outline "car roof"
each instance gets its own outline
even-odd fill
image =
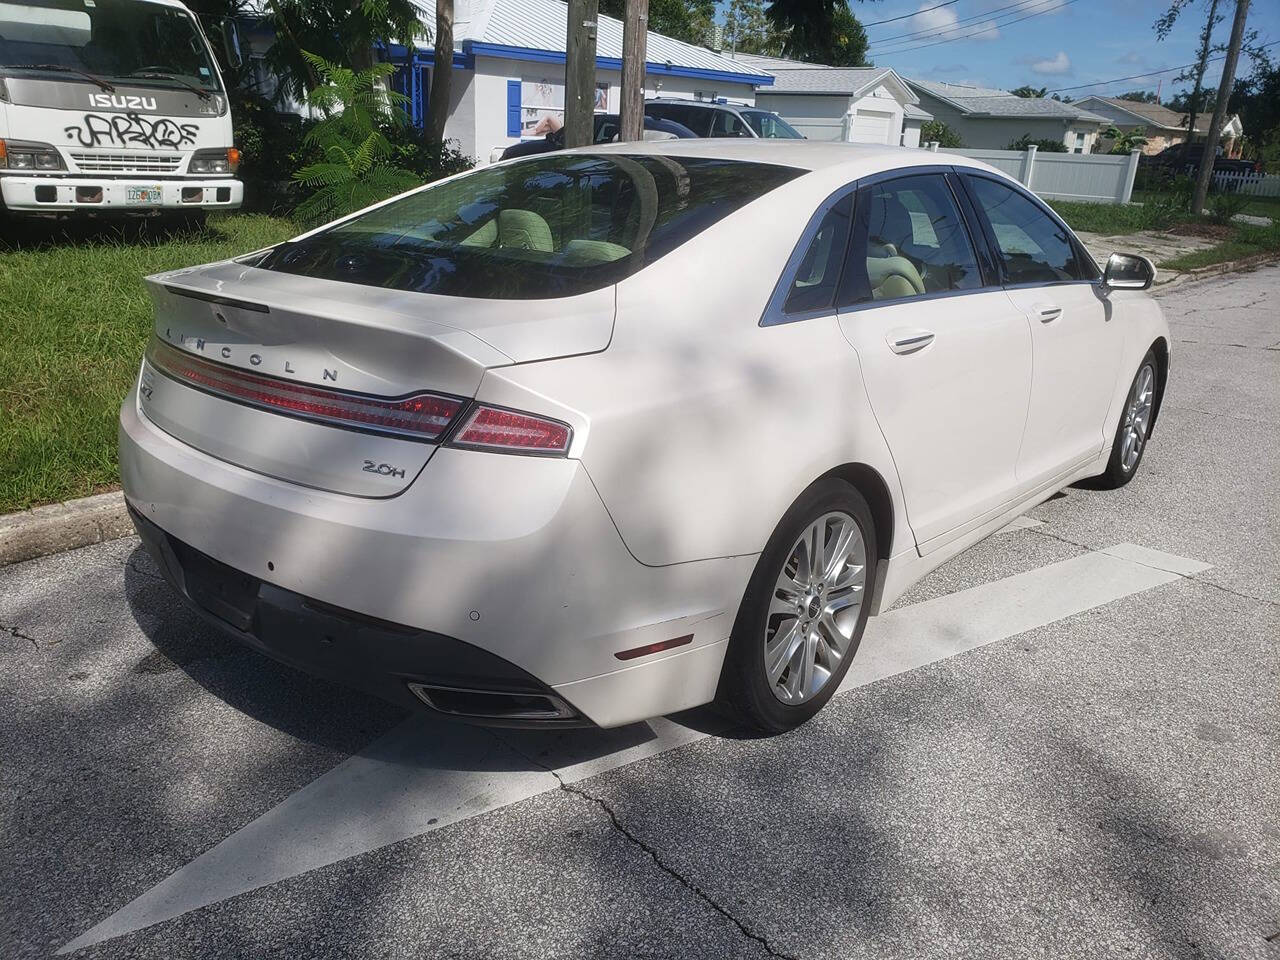
[[[835,170],[859,177],[906,167],[938,165],[958,166],[997,173],[1001,172],[986,164],[957,154],[945,154],[919,149],[882,145],[765,138],[699,138],[668,141],[640,141],[606,144],[579,149],[573,152],[593,153],[701,157],[782,165],[810,171]]]

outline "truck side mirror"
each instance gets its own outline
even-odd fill
[[[243,63],[237,22],[232,18],[228,17],[221,21],[221,30],[224,52],[228,66],[232,68],[239,68]]]
[[[1150,288],[1154,282],[1156,273],[1154,265],[1147,258],[1136,254],[1112,253],[1108,259],[1104,272],[1103,283],[1110,290],[1145,290]]]

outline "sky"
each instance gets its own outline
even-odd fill
[[[1168,7],[1168,0],[958,0],[929,11],[943,0],[851,0],[851,10],[866,27],[870,43],[868,59],[908,77],[1009,89],[1025,84],[1057,90],[1188,64],[1195,59],[1199,33],[1208,11],[1204,0],[1196,0],[1183,13],[1168,39],[1157,43],[1153,23]],[[1162,100],[1190,84],[1174,82],[1176,72],[1065,91],[1068,96],[1110,95],[1135,89],[1154,89],[1163,78]],[[1258,31],[1258,43],[1280,41],[1280,1],[1252,0],[1247,26]],[[1228,14],[1215,32],[1215,42],[1227,43],[1235,4],[1221,0],[1218,7]],[[1221,63],[1210,63],[1205,82],[1216,88],[1222,70]],[[1251,72],[1251,62],[1243,60],[1237,76]],[[1268,50],[1273,60],[1280,60],[1279,43]],[[887,24],[875,22],[915,14]]]

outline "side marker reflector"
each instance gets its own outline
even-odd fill
[[[628,660],[649,655],[673,648],[690,644],[694,638],[691,634],[671,639],[661,641],[615,653],[615,657],[620,660]]]

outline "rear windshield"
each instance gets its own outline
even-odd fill
[[[613,284],[663,256],[740,207],[801,174],[801,170],[775,165],[707,158],[652,156],[550,154],[513,164],[488,167],[416,193],[307,238],[275,247],[255,264],[265,269],[368,285],[462,297],[509,299],[537,299],[570,296]]]

